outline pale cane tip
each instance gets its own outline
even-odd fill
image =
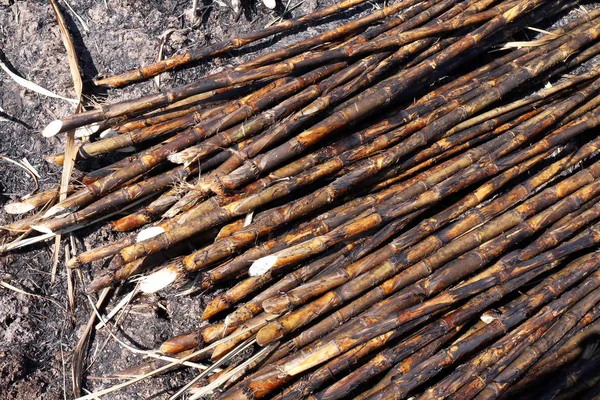
[[[54,136],[59,133],[60,133],[63,125],[61,120],[55,120],[48,124],[44,129],[41,134],[45,137],[50,137]]]
[[[41,225],[31,225],[31,227],[32,229],[45,234],[53,234],[53,231],[46,227]]]
[[[249,269],[249,276],[258,276],[262,275],[266,273],[274,266],[278,259],[275,255],[270,255],[261,258],[253,262]]]
[[[34,205],[26,203],[18,202],[13,202],[15,203],[10,203],[5,205],[4,208],[5,212],[9,214],[22,214],[27,212],[30,211],[35,208]]]
[[[80,127],[75,130],[75,138],[81,138],[90,136],[97,132],[100,128],[99,124],[98,123],[94,123],[89,125]]]
[[[146,228],[139,232],[136,238],[136,242],[141,242],[152,238],[161,234],[165,232],[164,228],[156,226],[154,227]]]
[[[67,267],[70,268],[75,268],[79,266],[81,264],[78,258],[79,257],[74,257],[70,259],[69,260],[67,263]]]
[[[55,205],[46,211],[43,216],[45,218],[51,217],[63,211],[65,211],[65,208],[59,205]]]
[[[496,319],[497,319],[497,316],[492,314],[487,313],[483,313],[480,318],[482,322],[486,323],[484,324],[489,324],[492,322]]]
[[[271,9],[271,10],[276,8],[276,0],[263,0],[263,4],[268,8]]]
[[[179,152],[171,154],[167,157],[169,161],[175,164],[184,164],[185,162],[185,155],[182,153],[184,152]]]
[[[180,273],[177,269],[166,267],[168,268],[163,268],[145,277],[140,280],[139,290],[144,293],[147,294],[155,293],[165,288],[175,281],[179,277]]]
[[[116,131],[112,129],[108,129],[100,133],[99,137],[102,139],[106,139],[114,137],[119,135],[120,134]]]

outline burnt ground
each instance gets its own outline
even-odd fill
[[[83,331],[91,312],[81,280],[75,279],[75,308],[70,310],[67,301],[67,274],[63,262],[59,263],[55,283],[50,282],[53,248],[51,244],[41,244],[27,250],[0,256],[0,279],[30,293],[41,295],[45,300],[0,288],[0,399],[48,399],[71,398],[71,353]],[[195,29],[187,29],[189,22],[185,14],[192,0],[68,0],[74,11],[86,21],[88,31],[60,1],[75,44],[83,78],[86,83],[85,95],[88,102],[110,102],[120,99],[137,97],[156,90],[152,81],[102,93],[90,89],[89,81],[97,75],[110,75],[153,62],[157,57],[160,37],[166,30],[175,29],[163,50],[168,57],[181,49],[210,43],[261,27],[273,20],[276,15],[261,4],[251,4],[251,10],[236,21],[231,11],[205,0],[198,13],[201,23]],[[65,52],[51,7],[44,1],[0,0],[0,59],[23,76],[62,96],[75,97]],[[18,85],[2,71],[0,77],[0,154],[15,160],[26,158],[41,174],[40,187],[44,188],[60,181],[60,168],[46,163],[43,156],[63,151],[63,137],[43,138],[39,133],[49,121],[73,112],[72,105],[64,101],[41,96]],[[161,296],[137,299],[127,314],[120,318],[120,338],[141,349],[153,349],[165,339],[198,326],[200,313],[204,306],[204,297],[176,297],[161,292]],[[92,335],[83,384],[85,389],[92,391],[110,386],[119,381],[100,379],[140,361],[142,356],[131,353],[113,340],[103,330]],[[192,376],[187,373],[170,373],[127,388],[107,397],[111,399],[165,399]],[[161,77],[161,87],[177,86],[248,57],[247,51],[239,51],[222,58],[201,63],[193,68],[166,74]],[[33,181],[24,171],[0,160],[0,206],[33,190]],[[77,250],[87,249],[117,238],[108,227],[94,227],[75,234]],[[279,46],[333,25],[331,20],[303,33],[284,36],[249,47],[256,52],[264,52],[268,45]],[[299,15],[329,4],[332,0],[305,0],[292,14]],[[97,263],[81,270],[85,283],[103,266]],[[126,286],[111,294],[109,309],[131,288]],[[0,225],[13,221],[12,217],[0,211]],[[362,11],[374,7],[367,3]],[[60,306],[50,302],[48,298],[56,300]]]

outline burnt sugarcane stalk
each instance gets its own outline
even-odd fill
[[[407,202],[403,198],[395,199],[394,209],[382,212],[375,212],[366,218],[352,222],[340,227],[326,235],[318,237],[309,242],[304,242],[295,246],[268,256],[270,268],[280,268],[290,263],[296,262],[305,257],[312,255],[316,252],[324,250],[326,246],[336,242],[337,238],[343,238],[353,234],[357,225],[359,231],[370,228],[375,224],[379,224],[389,218],[396,218],[419,209],[440,200],[443,196],[453,193],[471,184],[479,175],[486,174],[485,165],[477,165],[479,174],[473,173],[472,169],[468,169],[466,174],[459,173],[445,182],[441,183],[429,191],[418,196],[416,200]],[[530,136],[540,131],[557,119],[571,108],[568,102],[562,114],[553,107],[519,126],[520,129],[530,129],[534,132],[527,132]],[[463,155],[461,159],[454,164],[455,168],[462,169],[466,167],[465,163],[473,163],[483,156],[492,148],[499,145],[500,140],[493,140],[488,143]],[[255,261],[255,266],[260,267],[267,263],[266,258]],[[443,172],[449,175],[456,171],[449,168]],[[493,173],[498,172],[498,168],[492,167]],[[513,129],[509,134],[518,134]],[[403,201],[405,203],[398,206],[396,204]],[[509,146],[505,151],[513,150]],[[431,191],[436,191],[432,197]],[[557,106],[563,106],[562,102]],[[385,215],[391,211],[391,215]]]
[[[426,321],[435,317],[433,314],[407,324],[402,330],[389,332],[374,338],[364,344],[353,349],[326,364],[312,373],[304,377],[287,388],[281,395],[276,397],[277,400],[287,400],[307,398],[314,398],[310,394],[329,380],[347,371],[348,369],[353,367],[372,352],[382,347],[413,327],[422,325]],[[458,334],[458,328],[438,340],[440,346],[445,342],[451,339]],[[435,351],[430,349],[426,349],[422,352],[418,352],[409,362],[415,362],[427,356],[427,352]]]
[[[516,383],[503,397],[522,392],[529,387],[534,387],[537,381],[541,380],[545,375],[563,365],[566,365],[581,356],[584,350],[581,345],[586,339],[600,333],[600,321],[597,320],[600,315],[600,307],[596,306],[583,316],[580,321],[543,356],[543,358],[527,371],[525,377]]]
[[[592,183],[595,178],[586,171],[579,176],[571,177],[553,187],[542,192],[513,210],[502,215],[491,222],[448,244],[439,251],[413,265],[336,313],[335,318],[327,318],[319,323],[327,331],[395,291],[418,279],[426,277],[432,269],[441,266],[455,256],[465,252],[465,245],[475,239],[473,243],[466,246],[472,248],[484,242],[486,237],[491,239],[510,227],[501,221],[509,222],[509,226],[514,226],[523,219],[517,215],[533,215],[536,209],[546,208],[567,194],[559,187],[571,187],[570,193],[586,184],[579,180],[584,176],[588,176],[587,182]],[[400,253],[371,272],[364,274],[322,297],[316,301],[293,313],[282,317],[259,331],[257,337],[258,343],[267,343],[314,318],[332,306],[343,304],[343,299],[355,297],[379,280],[380,270],[386,271],[384,276],[391,276],[392,271],[404,269],[400,265],[411,265],[410,258]],[[422,284],[416,284],[395,295],[401,305],[421,297],[416,293],[422,293],[425,288]],[[375,318],[379,309],[385,314],[393,311],[392,303],[396,301],[394,297],[369,311],[364,317]],[[345,327],[341,333],[361,325],[361,319],[355,319],[350,325]],[[395,261],[399,267],[390,269],[388,265]],[[421,250],[416,250],[417,259],[421,259]],[[510,222],[515,216],[519,220],[514,223]],[[324,331],[313,327],[313,331]],[[444,275],[445,268],[439,274]]]
[[[346,0],[323,9],[301,17],[297,19],[287,20],[259,31],[237,38],[233,38],[198,50],[185,52],[175,57],[166,59],[152,65],[148,66],[119,75],[108,78],[98,79],[94,82],[98,85],[117,87],[132,83],[152,77],[167,71],[201,59],[221,54],[240,47],[258,40],[308,24],[353,7],[364,2],[364,0]],[[347,28],[341,36],[361,27],[364,23],[355,27]],[[412,2],[404,2],[400,7],[409,7]],[[385,17],[387,13],[380,13],[383,15],[379,19]],[[367,20],[367,25],[375,21]]]
[[[477,310],[485,307],[489,302],[490,294],[505,295],[520,285],[525,283],[545,272],[556,267],[557,263],[547,265],[506,283],[487,290],[478,295],[461,307],[450,313],[446,316],[447,320],[442,319],[433,323],[400,344],[391,349],[386,350],[355,372],[364,374],[361,381],[368,379],[373,376],[384,371],[389,370],[384,377],[372,387],[355,398],[357,400],[361,400],[370,396],[390,384],[393,377],[397,375],[404,375],[409,372],[411,368],[406,368],[405,364],[409,359],[399,362],[406,354],[406,348],[414,352],[414,348],[425,343],[439,335],[440,322],[445,322],[444,331],[450,328],[447,321],[452,321],[452,315],[460,315],[462,309],[470,309],[473,316],[478,314]],[[335,399],[340,398],[347,394],[357,384],[352,384],[350,380],[353,373],[336,383],[316,397],[320,399]],[[484,327],[485,323],[480,320],[451,344],[458,343]],[[480,304],[475,309],[471,308],[473,304]],[[352,385],[349,389],[341,385]],[[412,367],[418,365],[413,363]]]
[[[227,174],[239,167],[244,159],[250,158],[269,145],[280,141],[306,122],[315,118],[331,104],[346,98],[374,80],[377,76],[366,75],[364,73],[351,81],[320,98],[268,132],[258,141],[240,154],[232,156],[221,168],[214,173],[217,183],[207,186],[221,194],[222,188],[226,183],[220,182],[219,176]],[[433,14],[438,13],[433,9],[446,7],[446,2],[442,2],[397,27],[396,30],[401,30],[405,27],[413,26],[429,19]],[[203,196],[204,184],[200,183],[198,192],[191,193],[165,215],[171,218],[188,204]],[[417,50],[420,45],[416,47],[410,45],[404,47],[391,57],[394,62],[387,62],[385,69],[378,68],[382,72],[400,62],[413,52]],[[306,89],[307,94],[318,95],[334,88],[339,80],[335,75],[321,84]],[[378,61],[386,54],[376,56]],[[337,74],[346,74],[344,70]],[[371,131],[371,135],[375,134],[375,131]],[[447,15],[445,13],[441,18]]]
[[[152,151],[140,157],[136,157],[117,171],[100,179],[74,194],[62,202],[53,207],[48,214],[52,215],[58,212],[71,211],[84,205],[111,191],[122,181],[146,172],[167,158],[172,152],[177,151],[215,134],[218,130],[225,129],[238,123],[261,110],[317,80],[321,79],[342,68],[345,63],[338,63],[322,67],[289,81],[285,79],[277,80],[273,87],[263,88],[247,96],[242,100],[234,102],[225,108],[225,116],[212,117],[195,127],[188,129],[174,137],[165,144],[158,146]]]
[[[473,47],[484,39],[507,25],[523,14],[530,12],[544,2],[540,0],[524,4],[505,3],[515,7],[506,10],[504,6],[463,17],[459,16],[450,21],[439,24],[433,27],[420,28],[363,43],[350,44],[337,49],[328,50],[312,55],[303,55],[275,64],[256,68],[250,71],[242,71],[230,70],[215,74],[199,81],[176,89],[163,91],[161,94],[145,96],[139,99],[121,102],[95,110],[73,115],[53,122],[43,131],[47,136],[122,115],[142,112],[174,102],[196,94],[225,87],[268,77],[287,75],[301,68],[317,65],[329,61],[340,60],[401,46],[416,40],[459,29],[471,25],[487,21],[494,21],[494,24],[487,24],[473,31],[475,41],[459,41],[445,50],[454,53],[458,50],[465,51]],[[408,80],[419,79],[434,71],[416,67],[417,71]],[[440,59],[436,64],[438,68],[445,62],[444,57],[436,57]]]
[[[487,384],[486,388],[476,397],[480,399],[488,399],[497,398],[508,386],[516,380],[546,352],[571,328],[600,300],[600,290],[595,290],[570,309],[557,321],[553,325],[536,343],[529,347],[514,361],[509,365],[500,374]]]
[[[307,294],[320,294],[325,290],[338,284],[335,275],[321,281],[324,283],[330,280],[328,284],[319,288],[316,286],[300,288],[290,296],[284,296],[267,303],[267,309],[273,312],[279,312],[293,304],[302,304],[306,299]],[[564,169],[569,165],[573,165],[592,154],[595,150],[597,143],[594,141],[583,146],[577,154],[554,164],[537,177],[530,181],[535,185],[524,193],[527,193],[532,189]],[[393,242],[388,248],[381,251],[382,257],[388,257],[403,249],[408,243],[401,245],[403,238],[421,238],[427,233],[432,231],[435,226],[439,226],[440,221],[436,219],[422,223],[418,226],[398,240]],[[467,197],[462,207],[457,207],[450,213],[446,212],[443,220],[448,220],[467,210],[466,207],[471,207],[476,204],[470,204],[470,201],[478,201],[475,199],[485,198],[486,191],[489,195],[490,185],[485,185],[477,191],[473,197]],[[350,269],[346,269],[336,274],[342,279],[341,283],[348,280],[359,273],[365,272],[369,267],[359,263],[351,266]],[[454,228],[454,233],[462,232],[470,226],[476,222],[474,221],[470,224],[464,224],[469,220],[468,218],[459,224],[465,228]],[[428,248],[432,250],[438,245],[434,242],[427,241],[423,243],[423,248]],[[373,266],[374,261],[372,256],[369,264]],[[375,257],[375,260],[382,260],[385,258]],[[510,200],[511,196],[505,196],[504,199]],[[436,222],[436,225],[431,226],[431,222]],[[513,173],[519,170],[517,169],[510,172]],[[296,295],[301,297],[293,299]],[[359,268],[353,271],[352,268]],[[491,189],[495,188],[492,184]],[[451,228],[448,232],[452,232]]]
[[[193,218],[197,218],[202,215],[205,211],[201,210],[198,214],[194,214],[195,209],[191,210],[191,212],[184,214],[176,219],[174,220],[166,221],[158,225],[160,226],[158,227],[168,230],[178,226],[178,224],[185,224],[187,220]],[[98,256],[95,256],[96,250],[91,250],[81,254],[77,257],[88,261],[98,259]],[[205,207],[209,209],[216,206],[220,206],[221,201],[225,204],[229,204],[226,198],[219,201],[219,200],[212,198],[210,203],[205,203]],[[116,253],[103,253],[101,257],[102,258]],[[349,204],[344,208],[350,207],[354,204]],[[122,246],[117,249],[119,250],[124,247]],[[370,200],[375,200],[375,198],[371,198]],[[131,244],[133,242],[129,242],[127,245]]]
[[[395,120],[399,121],[403,121],[405,115],[409,115],[414,114],[414,110],[410,113],[404,113],[401,118],[395,117]],[[251,150],[252,147],[247,150],[251,153],[246,153],[244,157],[249,157],[254,154],[256,153],[252,151]],[[231,163],[231,161],[236,161],[236,157],[238,159],[240,158],[233,155],[227,163]],[[253,164],[253,169],[259,168],[259,164]],[[233,169],[229,167],[225,169],[228,173],[229,172]],[[301,115],[310,115],[313,113],[301,113]],[[387,123],[386,122],[385,126],[394,126]],[[499,71],[501,72],[497,75],[500,75],[506,71]],[[281,126],[277,128],[281,131]],[[471,84],[475,83],[476,84],[478,82],[471,82]],[[447,96],[439,96],[443,98]],[[220,188],[220,184],[216,186]],[[170,217],[174,214],[169,214]],[[554,41],[556,42],[552,42],[553,44],[558,41]]]
[[[407,351],[412,351],[419,346],[428,343],[431,339],[453,327],[457,323],[480,315],[481,311],[494,303],[494,299],[500,299],[535,278],[558,266],[557,261],[543,266],[513,279],[484,291],[430,326],[423,328],[423,334],[414,336],[406,341],[406,346],[396,346],[390,354],[386,353],[383,360],[377,359],[374,373],[390,369],[383,380],[374,387],[357,397],[361,400],[368,397],[391,383],[392,377],[399,374],[404,375],[410,371],[399,370],[400,364],[390,370],[395,361],[403,358]],[[340,385],[349,383],[348,379],[344,379],[323,393],[337,394],[333,398],[348,392]],[[473,328],[459,338],[455,343],[459,342],[482,329],[487,324],[479,321]]]
[[[436,398],[445,397],[447,394],[455,392],[461,385],[473,375],[473,371],[468,371],[458,370],[446,379],[427,391],[424,398],[428,398],[432,397]],[[578,313],[585,313],[595,304],[596,300],[591,301],[593,302],[586,302],[587,306],[583,309],[576,312],[577,317],[572,322],[571,326],[567,326],[562,320],[556,323],[557,329],[569,328],[577,323],[582,316]],[[479,391],[484,388],[481,385],[485,386],[486,381],[482,378],[478,379],[475,379],[475,385],[468,390],[470,390],[479,387]],[[567,313],[565,318],[570,321],[573,317],[571,314]],[[489,275],[493,269],[493,268],[485,272],[481,275]],[[464,288],[465,284],[458,286],[456,289]],[[531,356],[529,349],[525,352]],[[535,269],[540,264],[534,264]],[[472,284],[472,285],[476,284],[474,279]],[[540,355],[548,349],[538,354]],[[550,334],[548,332],[545,337]],[[452,382],[452,386],[448,385]],[[505,376],[501,374],[500,376]]]
[[[318,191],[312,195],[314,201],[309,202],[312,205],[317,205],[319,204],[316,199],[318,199],[318,197],[322,194]],[[373,168],[373,164],[375,164],[379,169],[382,165],[386,165],[381,163],[381,162],[377,163],[373,162],[374,161],[369,160],[370,162],[366,164],[367,169],[369,167]],[[548,118],[548,114],[543,114],[546,119],[546,124],[552,123],[553,119],[552,117]],[[332,194],[327,192],[327,191],[322,189],[321,192],[323,192],[323,194],[328,194],[330,198]],[[353,178],[355,177],[351,175],[356,175],[356,169],[355,171],[351,171],[353,172],[348,176]],[[391,150],[391,154],[395,154],[395,152]],[[387,158],[385,157],[381,157],[385,160]],[[581,100],[582,99],[577,100],[580,102]],[[504,151],[507,151],[505,147]],[[362,176],[360,178],[364,179]],[[289,215],[289,213],[286,214]],[[396,149],[395,147],[394,150]]]
[[[331,227],[337,226],[358,213],[363,212],[374,202],[382,201],[388,198],[403,187],[400,184],[375,196],[368,196],[367,198],[348,203],[340,207],[339,213],[327,213],[318,218],[311,226],[305,227],[298,232],[291,235],[291,239],[298,240],[305,237],[306,233],[311,234],[317,234],[321,228],[325,228],[331,223]],[[249,257],[264,254],[265,248],[258,248],[255,252],[250,252],[240,259],[219,269],[227,272],[228,274],[235,273],[244,267]],[[159,233],[156,229],[160,229],[160,232],[169,231],[180,222],[185,225],[191,216],[184,214],[175,221],[165,221],[154,228],[150,228],[148,231]],[[229,237],[221,239],[216,243],[227,249],[233,245],[229,242],[241,234],[244,238],[244,229]],[[97,251],[93,250],[81,254],[78,258],[97,259]],[[189,267],[190,270],[196,270],[204,265],[196,262]],[[166,269],[180,270],[179,266],[166,267]],[[326,221],[331,218],[331,222],[324,224],[320,221]],[[126,245],[130,245],[132,242],[122,242]],[[279,242],[285,246],[286,240]],[[211,274],[213,279],[219,276]],[[348,209],[350,213],[346,212],[341,212]],[[103,251],[102,256],[108,255]],[[221,272],[221,279],[224,277]],[[405,184],[413,183],[409,181]],[[188,256],[186,259],[186,266],[187,262]]]
[[[400,307],[404,307],[405,302],[408,306],[415,296],[430,297],[433,293],[437,293],[452,283],[472,272],[483,264],[481,259],[482,255],[490,256],[491,252],[501,252],[511,244],[519,240],[519,235],[527,235],[531,225],[535,225],[542,218],[538,216],[555,215],[553,208],[546,212],[534,217],[529,221],[513,229],[514,236],[510,235],[510,241],[502,235],[478,249],[465,254],[438,271],[434,272],[431,276],[407,288],[388,300],[371,309],[365,316],[354,320],[350,325],[345,327],[341,332],[351,331],[360,327],[364,318],[368,318],[372,321],[398,309],[393,306],[396,297],[400,302]],[[409,309],[405,310],[407,320],[448,305],[472,295],[471,291],[459,286],[457,290],[446,292],[418,306],[413,307],[415,314]],[[277,321],[269,324],[257,334],[257,341],[262,344],[270,342],[275,337],[279,337],[284,333],[289,332],[290,328],[307,322],[307,318],[298,320],[304,314],[297,312],[288,317],[284,316]],[[582,189],[583,193],[575,193],[573,197],[562,202],[565,206],[575,203],[578,196],[585,196],[588,191]],[[420,266],[416,264],[397,276],[401,278],[403,274],[407,277],[411,275],[411,270]],[[344,318],[337,317],[338,322],[347,320],[349,316],[345,314]],[[580,248],[581,245],[571,245],[567,249]],[[434,270],[438,263],[432,264],[430,260],[430,268]],[[308,305],[304,313],[312,308]],[[481,288],[480,284],[470,286]],[[389,293],[390,289],[385,289],[384,293]],[[418,278],[411,278],[408,282],[413,281]],[[492,281],[486,287],[496,283]],[[538,266],[534,262],[532,266]],[[594,239],[590,239],[595,244]],[[344,314],[344,309],[340,314]],[[364,306],[358,309],[364,309]]]
[[[166,211],[185,195],[186,192],[179,187],[174,187],[146,206],[143,209],[139,209],[134,213],[124,217],[112,223],[114,229],[118,231],[129,231],[158,219]],[[205,161],[201,162],[198,169],[200,173],[209,172],[223,163],[235,153],[242,150],[249,145],[257,138],[252,138],[234,145],[228,149],[221,152]],[[189,184],[193,185],[203,178],[200,176]]]
[[[438,353],[424,362],[404,376],[397,376],[390,385],[369,397],[370,400],[392,398],[396,399],[405,398],[412,389],[434,376],[443,368],[452,364],[463,355],[471,351],[482,344],[490,341],[523,322],[534,312],[536,308],[543,304],[536,299],[529,298],[522,307],[514,307],[515,311],[506,315],[501,315],[495,318],[483,329],[464,339],[459,343]],[[546,301],[564,292],[560,297],[542,308],[536,315],[528,320],[513,332],[523,333],[523,337],[530,333],[529,329],[536,329],[544,322],[553,320],[555,315],[565,311],[570,306],[597,288],[599,283],[600,273],[592,272],[585,281],[575,288],[565,292],[568,287],[560,282],[554,284],[558,286],[556,295],[549,293],[544,296]],[[509,334],[496,343],[499,348],[513,338]],[[576,274],[564,278],[571,283],[573,279],[581,278]],[[595,270],[598,265],[597,260],[592,259],[587,264],[591,263]],[[486,356],[488,352],[493,354],[494,346],[481,356]]]
[[[338,257],[340,253],[347,251],[348,247],[344,247],[337,252],[322,259],[302,267],[281,278],[278,282],[272,285],[247,302],[243,303],[232,313],[227,316],[223,322],[214,324],[204,328],[174,337],[164,342],[160,349],[164,353],[175,353],[198,346],[203,343],[211,343],[218,339],[222,338],[224,332],[228,334],[243,323],[258,315],[262,311],[261,304],[264,298],[280,290],[285,290],[309,279],[319,273],[333,258]]]
[[[516,289],[533,277],[522,277],[511,281],[506,285],[496,287],[476,297],[440,320],[436,324],[425,331],[425,335],[419,336],[424,340],[416,340],[417,347],[414,351],[453,329],[484,309],[507,293]],[[293,354],[272,365],[267,365],[243,382],[231,389],[225,394],[225,398],[239,398],[246,399],[250,394],[256,397],[262,397],[292,377],[284,368],[288,365],[296,365],[295,361],[299,359],[303,360],[310,354],[312,348]],[[595,271],[598,266],[598,259],[589,255],[585,260],[588,264],[577,263],[546,279],[529,293],[542,288],[540,295],[528,297],[533,304],[528,304],[522,297],[512,302],[525,303],[532,310],[545,303],[553,297],[559,294],[569,286]],[[553,287],[558,284],[557,291],[552,293],[546,289],[549,285]],[[409,346],[403,346],[403,351],[411,351]],[[525,308],[521,304],[521,309]]]

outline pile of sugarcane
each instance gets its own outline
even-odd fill
[[[300,30],[338,14],[340,25],[177,88],[68,116],[47,125],[43,135],[91,133],[98,139],[81,144],[79,160],[130,149],[136,153],[75,179],[65,200],[56,202],[56,190],[39,193],[5,207],[12,212],[42,210],[4,228],[5,252],[109,219],[114,230],[137,232],[72,257],[67,266],[76,269],[95,261],[111,259],[88,285],[90,293],[136,278],[136,291],[148,293],[179,287],[181,294],[210,296],[196,330],[173,337],[160,345],[161,360],[132,367],[127,373],[145,374],[131,382],[184,366],[209,366],[171,398],[187,393],[194,399],[207,395],[227,399],[372,399],[547,398],[598,393],[600,356],[593,344],[600,326],[600,189],[600,67],[593,61],[600,51],[600,10],[579,9],[577,0],[402,0],[367,13],[362,0],[346,0],[322,10],[208,47],[188,51],[155,64],[95,82],[105,86],[123,86],[293,30]],[[540,32],[535,40],[508,43],[531,26],[549,25],[569,11],[573,17],[556,29]],[[233,357],[248,348],[254,352],[250,358]],[[110,388],[84,397],[92,399],[117,389]],[[63,163],[63,155],[52,155],[49,161]],[[345,22],[351,10],[363,13]]]

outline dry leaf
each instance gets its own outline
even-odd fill
[[[67,101],[73,104],[77,104],[80,102],[78,100],[72,99],[67,98],[54,93],[22,77],[11,71],[5,63],[0,60],[0,67],[18,84],[30,90],[49,97],[56,98]]]

